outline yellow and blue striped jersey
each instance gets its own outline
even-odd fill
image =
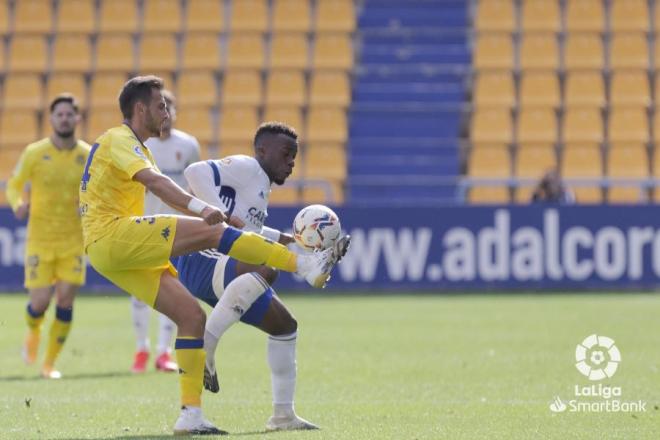
[[[140,170],[148,168],[158,169],[150,151],[137,137],[129,126],[123,125],[108,130],[98,138],[92,147],[80,184],[80,206],[82,217],[83,234],[85,247],[112,231],[113,221],[118,218],[143,215],[144,207],[145,187],[140,183],[133,180],[133,176]]]
[[[7,184],[7,198],[14,212],[24,201],[22,195],[26,183],[30,183],[30,204],[28,228],[28,239],[35,244],[61,243],[81,243],[81,224],[78,206],[78,186],[91,147],[80,139],[72,149],[57,149],[49,137],[26,146]]]

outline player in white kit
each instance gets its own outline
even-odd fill
[[[267,430],[319,429],[315,425],[297,416],[293,404],[296,381],[296,356],[297,322],[271,287],[277,277],[277,271],[272,268],[241,263],[213,249],[180,257],[177,266],[180,280],[194,296],[214,307],[207,319],[204,346],[207,355],[204,383],[205,388],[213,392],[219,392],[215,363],[215,353],[219,340],[229,327],[239,320],[256,327],[268,334],[268,361],[271,372],[274,415],[266,423]],[[192,191],[198,198],[223,210],[234,226],[259,233],[269,239],[286,245],[294,241],[291,235],[264,226],[272,183],[281,185],[292,172],[298,150],[297,133],[290,127],[282,123],[270,122],[261,125],[255,134],[254,143],[255,156],[238,155],[193,164],[185,170],[185,176]],[[349,237],[340,238],[339,255],[344,255],[349,243]]]
[[[162,94],[165,99],[170,118],[166,120],[161,128],[161,134],[159,138],[149,138],[145,143],[152,153],[156,163],[162,173],[174,180],[181,188],[186,188],[187,184],[183,172],[188,165],[200,160],[200,147],[196,138],[182,131],[172,128],[176,118],[176,101],[174,95],[169,91],[163,90]],[[131,302],[133,321],[137,344],[137,348],[132,369],[133,373],[141,373],[145,371],[149,357],[149,320],[151,308],[132,295]],[[174,323],[163,314],[159,314],[159,333],[156,353],[155,368],[160,371],[171,372],[178,371],[178,366],[171,358],[171,342],[175,327]],[[148,191],[145,196],[145,215],[170,214],[182,214],[163,202],[157,197]]]

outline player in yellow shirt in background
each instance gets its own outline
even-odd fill
[[[205,314],[196,300],[177,278],[177,272],[170,262],[170,258],[205,249],[213,249],[250,264],[262,264],[299,274],[315,287],[323,287],[330,275],[330,271],[347,250],[350,240],[346,235],[329,249],[307,255],[295,254],[282,245],[250,232],[244,232],[226,225],[227,216],[220,210],[190,195],[159,171],[149,150],[144,144],[147,138],[160,135],[162,125],[169,116],[162,93],[164,81],[154,76],[139,76],[127,81],[120,94],[119,103],[125,124],[110,129],[100,136],[92,147],[80,184],[80,201],[85,249],[94,268],[119,287],[172,319],[178,328],[175,350],[180,373],[181,413],[174,426],[174,434],[225,434],[204,418],[201,409],[201,397],[205,360],[203,345]],[[194,217],[171,215],[143,216],[145,188],[172,207]],[[287,173],[291,175],[294,159],[290,157]]]
[[[47,378],[59,379],[61,375],[53,366],[67,337],[71,326],[74,299],[79,287],[85,283],[85,265],[81,223],[78,207],[78,187],[90,149],[89,145],[75,137],[75,130],[80,119],[78,105],[73,95],[63,94],[56,97],[50,105],[50,120],[53,131],[51,136],[26,146],[7,184],[7,198],[17,218],[24,219],[29,216],[25,257],[25,285],[29,293],[26,317],[28,332],[23,349],[23,358],[27,364],[35,363],[40,340],[40,329],[52,297],[56,297],[55,319],[50,328],[46,352],[41,374]],[[29,200],[23,200],[24,186],[29,182],[31,186]]]

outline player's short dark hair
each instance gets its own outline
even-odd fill
[[[132,78],[126,82],[121,91],[119,98],[120,109],[125,119],[131,119],[133,115],[133,108],[136,102],[141,102],[147,105],[151,98],[152,89],[164,90],[164,83],[162,79],[153,75],[146,76],[137,76]]]
[[[282,122],[276,121],[269,121],[261,124],[258,128],[255,134],[254,139],[253,145],[256,147],[260,142],[262,138],[268,135],[275,135],[282,134],[292,138],[294,141],[298,141],[298,134],[294,128]]]
[[[51,102],[49,107],[51,115],[53,113],[57,105],[63,102],[70,104],[74,108],[75,113],[79,113],[79,106],[75,96],[69,93],[61,93],[56,96]]]

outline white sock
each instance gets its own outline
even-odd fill
[[[159,331],[157,351],[158,355],[171,352],[171,343],[173,334],[176,327],[173,321],[163,314],[159,314]]]
[[[149,326],[150,308],[144,303],[132,296],[131,297],[131,306],[134,331],[135,331],[137,351],[149,351],[149,335],[148,337]]]
[[[223,293],[218,302],[208,317],[204,337],[204,348],[206,352],[206,366],[211,371],[215,371],[215,353],[220,339],[227,329],[239,320],[245,311],[249,309],[253,302],[269,288],[267,283],[258,275],[254,273],[242,274],[236,278],[225,288]]]
[[[278,417],[290,417],[294,415],[294,408],[293,404],[296,382],[296,353],[297,331],[288,335],[272,336],[268,336],[268,361],[271,371],[274,416]]]

